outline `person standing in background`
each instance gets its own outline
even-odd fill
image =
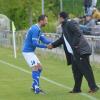
[[[92,15],[93,9],[96,8],[97,2],[97,0],[84,0],[84,5],[85,15]]]

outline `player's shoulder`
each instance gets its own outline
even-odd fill
[[[36,24],[35,24],[31,26],[30,29],[31,30],[39,30],[39,29]]]
[[[39,29],[35,24],[31,26],[28,30],[29,33],[34,33],[35,31],[35,33],[40,31],[39,30]]]

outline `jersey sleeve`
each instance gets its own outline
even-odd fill
[[[32,34],[32,42],[33,46],[41,48],[47,48],[47,46],[43,44],[39,44],[39,36],[40,30],[39,30],[36,28],[35,28],[31,30]]]
[[[42,33],[40,37],[40,39],[43,43],[48,44],[50,44],[52,41],[51,40],[46,38],[46,36]]]

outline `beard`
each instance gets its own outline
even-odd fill
[[[47,24],[42,24],[41,27],[45,27],[46,25]]]
[[[43,24],[42,27],[45,27],[46,25],[47,24]]]

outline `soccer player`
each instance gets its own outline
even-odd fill
[[[42,70],[42,66],[39,60],[35,54],[35,51],[36,47],[41,48],[47,48],[47,47],[46,45],[50,43],[51,43],[51,41],[47,39],[41,31],[41,27],[43,27],[48,23],[48,19],[46,15],[41,15],[40,17],[39,15],[38,22],[38,23],[33,25],[28,29],[25,40],[23,44],[22,52],[25,59],[27,63],[30,67],[32,70],[32,80],[33,78],[32,88],[36,94],[43,93],[43,92],[39,87],[39,80]],[[44,42],[40,44],[39,41]]]

